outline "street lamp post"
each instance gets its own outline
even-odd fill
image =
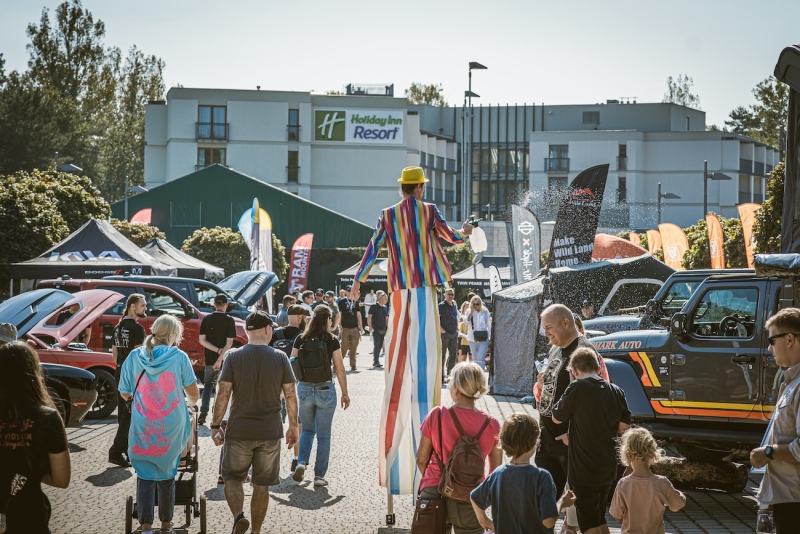
[[[464,115],[464,125],[462,128],[462,135],[464,139],[462,146],[464,154],[462,161],[462,172],[463,176],[462,181],[462,218],[467,217],[470,210],[471,200],[471,166],[472,152],[471,148],[472,140],[471,124],[472,112],[471,97],[480,97],[471,91],[472,70],[486,70],[487,67],[477,62],[470,61],[468,71],[468,89],[465,93],[465,97],[466,111]]]
[[[139,193],[146,192],[149,190],[141,186],[129,186],[129,178],[126,174],[125,179],[124,204],[124,217],[127,222],[128,220],[128,201],[129,193]]]
[[[704,160],[704,209],[703,220],[708,213],[707,200],[707,184],[708,180],[721,181],[732,180],[732,178],[724,173],[716,172],[709,174],[708,169],[707,160]]]
[[[662,199],[680,199],[681,197],[673,193],[661,193],[661,182],[658,182],[658,224],[661,224],[662,212]]]

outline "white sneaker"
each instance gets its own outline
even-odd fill
[[[577,534],[575,531],[569,528],[568,527],[566,523],[563,523],[561,528],[559,532],[559,534]]]
[[[313,485],[316,487],[328,486],[328,483],[324,478],[320,477],[315,477]]]
[[[297,466],[292,476],[293,480],[297,482],[302,482],[304,475],[305,470],[307,466],[306,463],[298,462]]]

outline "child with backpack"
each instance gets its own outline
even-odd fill
[[[636,427],[627,430],[621,437],[619,454],[621,462],[633,471],[618,482],[609,510],[612,516],[622,523],[621,534],[651,533],[656,534],[664,534],[665,530],[663,519],[666,505],[675,513],[685,506],[686,499],[682,492],[675,489],[666,477],[653,474],[650,469],[651,465],[660,460],[663,452],[650,432],[646,428]]]
[[[571,491],[566,492],[560,501],[556,504],[556,488],[550,472],[531,465],[530,461],[535,453],[540,431],[537,422],[527,414],[515,413],[504,422],[500,436],[500,442],[503,450],[510,458],[510,462],[496,469],[471,494],[472,506],[482,527],[498,534],[527,532],[550,534],[559,516],[559,511],[572,505],[576,499]],[[488,517],[485,511],[491,505],[492,519]]]
[[[321,305],[315,308],[310,322],[303,333],[295,339],[291,355],[296,364],[297,389],[299,402],[299,421],[302,427],[298,461],[292,477],[296,482],[301,482],[308,464],[314,439],[317,439],[317,451],[314,466],[314,487],[328,486],[328,481],[324,477],[327,471],[330,457],[331,431],[333,418],[337,403],[337,395],[333,380],[332,367],[333,367],[342,392],[341,407],[346,410],[350,404],[347,381],[339,342],[330,332],[332,321],[332,313],[330,307]]]
[[[451,526],[456,534],[482,534],[484,531],[470,503],[470,492],[483,481],[487,458],[490,472],[494,471],[502,462],[502,451],[498,448],[500,424],[495,418],[477,409],[474,403],[488,391],[484,371],[474,362],[462,362],[453,367],[448,387],[454,405],[450,408],[440,406],[431,410],[421,426],[422,437],[417,451],[416,462],[422,476],[420,484],[420,499],[437,501],[443,499],[446,505],[447,524]]]

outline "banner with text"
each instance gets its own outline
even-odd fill
[[[660,233],[658,229],[651,229],[646,231],[647,240],[648,244],[648,249],[651,254],[655,255],[658,250],[662,250],[662,242]]]
[[[755,220],[755,214],[757,210],[761,208],[761,204],[753,203],[744,203],[737,206],[743,230],[743,235],[746,249],[746,253],[748,268],[754,268],[754,262],[755,242],[753,234],[753,227]]]
[[[310,261],[310,257],[313,240],[313,233],[307,233],[299,237],[292,246],[289,269],[289,279],[288,288],[290,292],[296,289],[302,291],[307,288]]]
[[[512,205],[512,223],[510,229],[512,236],[512,255],[514,262],[514,273],[515,283],[520,283],[531,280],[537,275],[540,269],[540,245],[539,224],[537,218],[529,209],[516,205]]]
[[[404,123],[405,115],[403,110],[390,111],[384,110],[368,110],[314,109],[314,142],[334,142],[380,144],[404,144]]]
[[[706,218],[709,240],[710,263],[711,269],[725,269],[724,237],[722,227],[718,218],[714,213],[708,213]]]
[[[549,268],[591,263],[592,254],[609,166],[607,163],[584,170],[571,183],[561,201],[553,232],[547,264]]]
[[[664,256],[664,263],[676,270],[684,270],[682,263],[683,254],[688,250],[688,241],[684,231],[678,226],[672,223],[663,223],[658,225],[661,238]]]

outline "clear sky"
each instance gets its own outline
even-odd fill
[[[595,103],[618,97],[636,97],[639,102],[661,102],[669,75],[689,74],[709,124],[722,125],[733,107],[753,104],[752,87],[772,73],[782,47],[800,42],[800,0],[749,1],[729,0],[614,1],[464,0],[406,0],[399,2],[351,0],[301,0],[277,2],[273,0],[135,0],[84,0],[83,5],[107,25],[106,45],[126,49],[135,44],[147,54],[156,54],[166,62],[165,80],[168,87],[254,88],[259,84],[263,90],[341,90],[348,83],[394,83],[397,97],[413,82],[442,84],[447,101],[453,106],[463,101],[469,60],[483,63],[489,70],[473,72],[473,91],[481,96],[474,104],[568,104]],[[0,49],[7,61],[6,70],[26,69],[26,24],[39,21],[43,6],[53,10],[59,2],[38,0],[0,0]]]

